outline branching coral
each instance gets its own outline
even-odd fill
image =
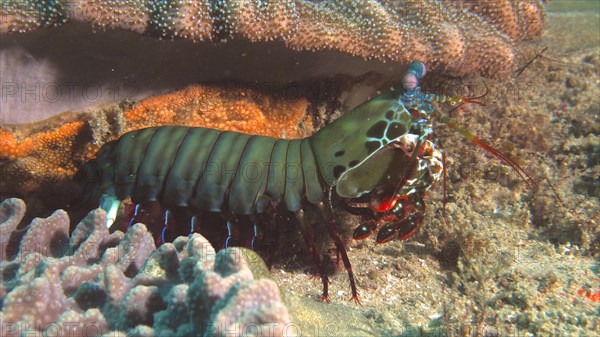
[[[493,75],[505,73],[513,67],[517,50],[516,42],[540,35],[543,24],[543,9],[540,1],[521,0],[465,1],[445,1],[423,0],[413,1],[335,0],[317,1],[295,0],[266,1],[250,0],[204,1],[188,0],[149,2],[133,0],[109,1],[57,1],[38,3],[31,1],[7,3],[2,10],[5,19],[0,27],[0,32],[23,32],[38,28],[58,25],[68,20],[87,22],[100,29],[125,29],[140,33],[150,33],[159,37],[189,39],[195,41],[213,40],[218,41],[232,37],[239,37],[255,41],[280,40],[293,49],[304,50],[332,49],[369,59],[373,58],[407,63],[417,58],[431,66],[457,75],[478,73]]]
[[[129,335],[160,336],[206,336],[245,335],[250,331],[260,331],[261,336],[281,336],[283,328],[290,323],[288,312],[281,299],[277,285],[272,280],[255,278],[250,264],[260,260],[256,254],[238,249],[227,249],[216,253],[206,239],[196,233],[190,238],[179,237],[173,244],[166,244],[156,249],[151,235],[142,224],[133,225],[126,233],[118,232],[109,234],[105,226],[106,213],[99,209],[91,212],[75,229],[70,238],[68,233],[69,221],[67,214],[62,209],[45,219],[35,219],[20,242],[17,256],[13,259],[0,259],[2,311],[1,322],[3,335],[23,335],[32,334],[82,336],[116,335],[116,331],[125,332]],[[0,242],[14,232],[14,224],[21,221],[24,204],[16,199],[10,199],[0,204]],[[254,254],[247,261],[246,254]]]

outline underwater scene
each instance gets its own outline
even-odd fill
[[[131,337],[251,336],[256,337],[409,337],[600,336],[600,1],[487,0],[483,1],[261,0],[93,0],[2,0],[0,12],[0,336]]]

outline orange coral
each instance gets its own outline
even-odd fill
[[[207,127],[275,137],[297,138],[302,136],[298,127],[305,115],[307,104],[305,99],[289,99],[272,97],[250,89],[232,89],[200,86],[196,85],[176,92],[148,98],[123,111],[112,107],[93,113],[66,113],[41,122],[31,124],[0,127],[0,169],[3,175],[0,181],[0,192],[4,195],[12,195],[23,196],[40,190],[45,186],[57,186],[68,183],[81,164],[91,158],[105,142],[115,139],[125,132],[147,127],[163,125],[178,125]]]
[[[76,136],[80,133],[84,123],[83,121],[76,121],[59,126],[53,130],[46,132],[42,132],[34,134],[20,141],[17,139],[16,135],[6,130],[0,130],[0,135],[2,139],[0,141],[0,152],[2,156],[8,159],[15,159],[27,156],[46,148],[61,148],[69,144],[74,142]]]
[[[127,123],[125,132],[146,127],[160,125],[177,125],[209,127],[213,128],[281,138],[297,138],[301,136],[297,127],[306,110],[307,103],[306,99],[290,100],[273,98],[265,100],[265,95],[249,89],[236,89],[224,92],[218,88],[194,85],[180,91],[146,99],[138,104],[133,108],[123,113]]]
[[[15,135],[8,131],[0,129],[0,153],[6,158],[11,159],[15,159],[21,156],[23,151],[19,148],[19,143]]]

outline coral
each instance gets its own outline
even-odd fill
[[[12,252],[6,250],[10,247],[11,237],[16,231],[17,227],[24,216],[26,209],[25,203],[19,199],[14,198],[6,200],[0,204],[0,260],[5,260]]]
[[[77,143],[85,128],[85,121],[75,120],[64,123],[62,118],[56,118],[52,120],[56,126],[49,130],[47,122],[37,123],[33,128],[39,130],[32,133],[28,132],[27,126],[13,130],[4,127],[0,128],[0,159],[8,159],[0,164],[3,176],[1,185],[9,184],[18,184],[19,194],[26,194],[40,189],[41,181],[60,181],[60,177],[70,176],[76,171],[77,161],[84,159],[75,152],[84,150],[84,157],[89,156],[89,150],[77,148]],[[0,190],[5,191],[4,187]]]
[[[245,335],[256,332],[263,336],[282,336],[282,330],[290,321],[287,309],[281,299],[277,285],[269,279],[262,279],[250,269],[259,258],[254,253],[235,248],[223,250],[217,253],[207,240],[198,234],[179,238],[172,244],[164,244],[156,250],[152,237],[143,224],[135,224],[126,233],[116,232],[109,234],[105,226],[106,212],[99,209],[93,211],[68,235],[69,219],[65,211],[59,210],[46,219],[38,218],[31,223],[21,241],[15,258],[1,259],[0,268],[2,275],[1,317],[2,335],[41,335],[98,336],[105,335],[150,336],[185,335],[206,336]],[[9,199],[0,204],[0,233],[3,240],[21,220],[25,206],[19,199]]]
[[[70,181],[80,165],[91,158],[105,142],[116,139],[125,132],[152,126],[165,125],[178,125],[208,127],[276,137],[297,138],[303,136],[297,126],[305,115],[307,101],[303,98],[282,98],[270,96],[251,89],[195,85],[182,90],[145,99],[130,107],[113,107],[93,113],[80,113],[68,112],[44,121],[31,124],[0,127],[0,171],[3,175],[0,181],[0,191],[10,196],[23,196],[42,191],[40,199],[57,201],[53,207],[65,206],[66,202],[59,203],[56,195],[71,195],[73,188]]]
[[[61,9],[59,1],[54,0],[41,2],[37,1],[23,0],[25,1],[2,1],[2,20],[0,20],[0,32],[22,32],[40,28],[53,27],[65,22],[64,13]]]
[[[161,125],[173,125],[200,126],[280,138],[298,138],[302,136],[297,127],[299,122],[304,116],[307,104],[306,99],[297,99],[267,98],[264,94],[248,89],[237,89],[223,90],[216,87],[194,85],[177,92],[153,97],[144,100],[131,109],[122,113],[127,122],[126,132],[146,127]]]
[[[214,329],[215,336],[226,336],[232,333],[239,335],[248,334],[248,331],[255,331],[257,335],[262,335],[262,332],[270,331],[275,335],[279,336],[284,334],[285,324],[273,324],[280,321],[278,317],[283,317],[287,316],[287,309],[279,300],[279,292],[274,282],[267,279],[263,279],[253,282],[239,282],[233,286],[224,299],[217,304],[213,310],[209,322],[209,329]],[[239,322],[251,322],[256,324],[250,329]],[[270,303],[266,306],[261,306],[260,303]]]
[[[53,146],[62,147],[69,143],[71,143],[80,131],[84,124],[83,120],[73,122],[61,125],[50,132],[41,132],[33,135],[21,141],[19,141],[15,135],[5,130],[0,130],[0,134],[2,137],[2,141],[0,145],[6,158],[13,159],[30,155],[36,151],[41,147],[47,148],[51,145]]]
[[[541,1],[521,0],[467,1],[442,1],[424,0],[414,1],[334,0],[322,1],[286,0],[265,2],[256,0],[211,2],[186,0],[153,2],[149,3],[130,0],[116,1],[82,1],[54,1],[37,4],[27,1],[23,4],[10,3],[4,6],[2,14],[8,19],[0,26],[0,33],[29,31],[33,29],[58,25],[69,19],[73,21],[87,22],[97,29],[125,29],[139,33],[150,32],[159,37],[189,39],[195,41],[214,40],[218,41],[232,37],[239,37],[253,41],[280,40],[292,48],[300,50],[334,49],[363,58],[389,60],[405,63],[418,59],[437,69],[445,70],[456,75],[479,73],[490,75],[507,72],[514,64],[519,41],[541,35],[544,16]]]

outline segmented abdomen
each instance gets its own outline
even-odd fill
[[[138,130],[127,133],[118,140],[105,144],[95,159],[101,174],[98,187],[100,194],[113,195],[122,200],[129,197],[136,203],[147,201],[159,201],[163,207],[190,207],[197,210],[220,212],[228,210],[237,214],[263,213],[270,201],[277,204],[283,201],[289,211],[299,210],[304,197],[314,204],[323,198],[324,185],[310,142],[310,138],[289,140],[202,128],[165,126]]]

